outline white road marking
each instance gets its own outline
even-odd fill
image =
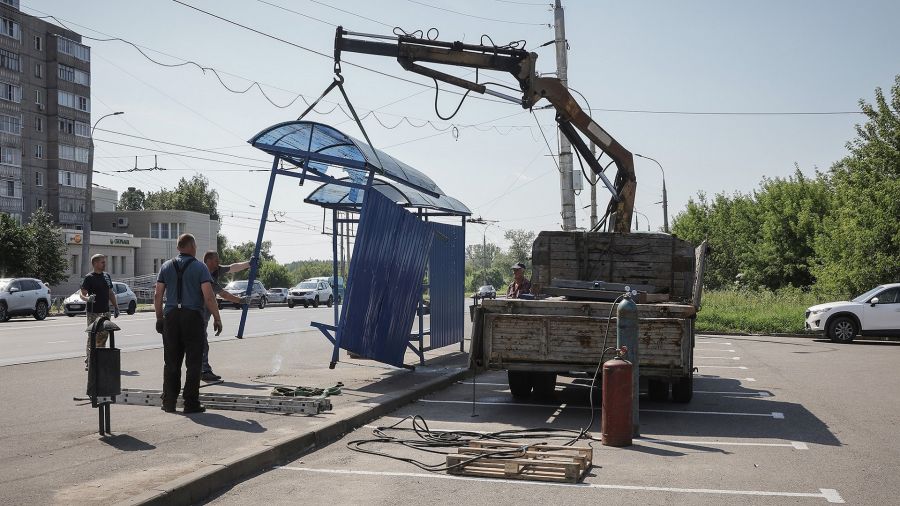
[[[558,408],[546,421],[545,423],[550,424],[554,422],[557,417],[561,414],[563,410],[567,405],[566,403],[562,403]]]
[[[146,335],[142,333],[135,333],[133,334],[126,334],[121,337],[124,337],[141,336]]]
[[[644,409],[640,409],[641,412],[669,413],[680,414],[721,415],[746,416],[756,416],[783,419],[785,415],[776,412],[768,413],[750,413],[728,412],[700,411],[676,410]],[[526,407],[559,408],[559,405],[527,403],[499,402],[488,401],[490,402],[477,401],[473,404],[482,405],[513,406]],[[419,399],[416,402],[430,403],[459,404],[471,405],[473,401],[447,400]],[[570,406],[568,407],[574,409],[591,410],[590,406]],[[599,412],[599,407],[595,407]]]
[[[746,370],[749,368],[745,366],[725,366],[703,365],[697,365],[697,367],[710,369],[711,368],[715,368],[719,369],[723,368],[728,369],[739,369]]]
[[[747,396],[770,397],[773,396],[767,392],[760,391],[758,392],[738,392],[716,391],[702,391],[694,390],[693,393],[696,394],[713,394],[728,395]]]
[[[730,357],[710,356],[699,356],[693,358],[698,359],[723,359],[740,360],[740,357]]]
[[[634,440],[653,442],[677,444],[718,446],[749,446],[772,447],[781,447],[792,448],[798,450],[809,450],[807,443],[793,441],[786,443],[770,443],[748,442],[712,441],[690,440],[672,440],[653,438],[634,438]]]
[[[703,350],[707,350],[717,352],[724,352],[733,353],[736,351],[733,349],[709,348],[705,345],[699,345],[694,347],[696,348],[694,349]],[[709,344],[713,344],[715,343],[711,343]]]
[[[474,477],[432,473],[363,471],[344,469],[318,469],[289,466],[277,466],[273,469],[326,474],[412,478],[426,478],[448,480],[470,481],[484,483],[501,483],[507,485],[512,485],[546,487],[568,487],[655,492],[666,492],[690,494],[706,494],[723,495],[819,498],[824,499],[830,503],[845,503],[835,489],[819,489],[819,493],[788,492],[770,491],[685,488],[589,483],[570,484]]]
[[[694,376],[696,377],[706,379],[730,380],[732,381],[737,380],[741,381],[754,382],[757,380],[753,378],[731,378],[709,375],[698,374]]]
[[[57,341],[47,342],[47,344],[55,344],[69,342],[66,340],[59,340],[61,341]]]

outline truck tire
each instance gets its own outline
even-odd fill
[[[648,379],[648,393],[650,400],[661,402],[667,401],[669,396],[669,384],[667,381],[656,379]]]
[[[557,373],[547,372],[531,372],[531,383],[533,387],[534,396],[540,398],[551,398],[554,396],[557,377]]]
[[[672,384],[672,396],[674,401],[680,403],[688,403],[691,401],[693,393],[692,377],[690,374],[689,376],[685,376],[678,379]]]
[[[508,371],[508,382],[512,396],[516,399],[521,399],[529,397],[532,389],[531,374],[525,371],[512,371]]]

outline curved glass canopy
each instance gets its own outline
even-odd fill
[[[363,185],[370,172],[436,197],[443,195],[443,191],[426,175],[380,150],[374,150],[367,144],[330,126],[315,122],[298,120],[281,123],[269,127],[255,135],[249,142],[255,147],[295,165],[325,175],[331,165],[340,167],[347,171],[352,182]]]
[[[466,206],[456,199],[445,195],[435,197],[411,188],[400,188],[386,181],[380,180],[373,180],[373,189],[400,206],[414,208],[428,209],[459,216],[468,216],[472,213]],[[364,191],[344,186],[334,183],[328,183],[320,186],[303,201],[328,208],[343,210],[358,210],[361,206],[364,199]]]

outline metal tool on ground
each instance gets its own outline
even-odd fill
[[[333,409],[330,400],[324,397],[311,398],[305,397],[279,397],[216,393],[200,393],[199,401],[209,409],[260,412],[270,412],[290,414],[317,414]],[[121,395],[118,401],[121,404],[143,405],[150,406],[162,406],[161,390],[122,389]],[[177,406],[182,407],[183,399],[179,398]]]
[[[99,426],[99,432],[101,436],[111,434],[110,415],[110,404],[118,402],[116,397],[121,393],[121,369],[120,350],[115,347],[115,340],[114,333],[121,329],[106,316],[102,316],[96,320],[85,330],[89,335],[88,380],[86,393],[90,398],[92,407],[98,408]],[[109,348],[96,348],[96,336],[102,329],[108,333]]]
[[[343,386],[343,382],[337,382],[334,386],[325,388],[301,386],[294,387],[282,386],[275,386],[270,396],[277,397],[312,397],[310,398],[327,397],[337,395],[341,395]]]

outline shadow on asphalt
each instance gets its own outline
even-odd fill
[[[140,376],[140,372],[135,370],[136,371],[131,371],[121,370],[120,373],[121,376]]]
[[[101,437],[100,441],[119,450],[128,452],[135,451],[147,451],[156,449],[156,446],[126,434]]]
[[[242,389],[255,390],[268,390],[272,386],[258,383],[248,384],[250,383],[242,383],[227,381],[220,382],[210,383],[210,385],[222,386]]]
[[[895,347],[900,346],[900,341],[888,340],[855,340],[850,343],[840,344],[836,344],[826,339],[815,339],[814,341],[818,343],[828,343],[835,344],[837,350],[844,346],[893,346]]]
[[[250,433],[262,433],[268,430],[255,420],[250,419],[242,420],[233,419],[219,414],[207,411],[206,413],[201,413],[189,415],[185,415],[188,419],[197,424],[213,428],[228,430],[240,431]]]
[[[691,403],[682,404],[669,401],[657,402],[642,394],[640,404],[640,423],[641,433],[667,439],[682,437],[698,438],[777,439],[840,447],[841,442],[821,419],[798,403],[780,401],[769,392],[748,388],[739,380],[707,375],[693,380],[696,392]],[[505,375],[489,375],[479,378],[477,389],[476,419],[471,414],[472,385],[458,384],[431,397],[433,403],[416,403],[413,408],[430,422],[458,423],[470,423],[475,420],[524,427],[546,427],[550,416],[554,428],[578,430],[587,425],[590,416],[588,390],[584,385],[558,383],[553,400],[528,398],[517,401],[511,396],[505,383]],[[719,452],[723,450],[702,445],[678,447],[667,441],[668,449],[640,447],[633,450],[664,455],[684,455],[677,449]],[[450,409],[438,400],[463,401],[465,407]],[[595,415],[593,430],[601,428],[599,408]],[[701,413],[678,413],[678,411],[692,411]],[[519,408],[508,404],[523,404]]]

